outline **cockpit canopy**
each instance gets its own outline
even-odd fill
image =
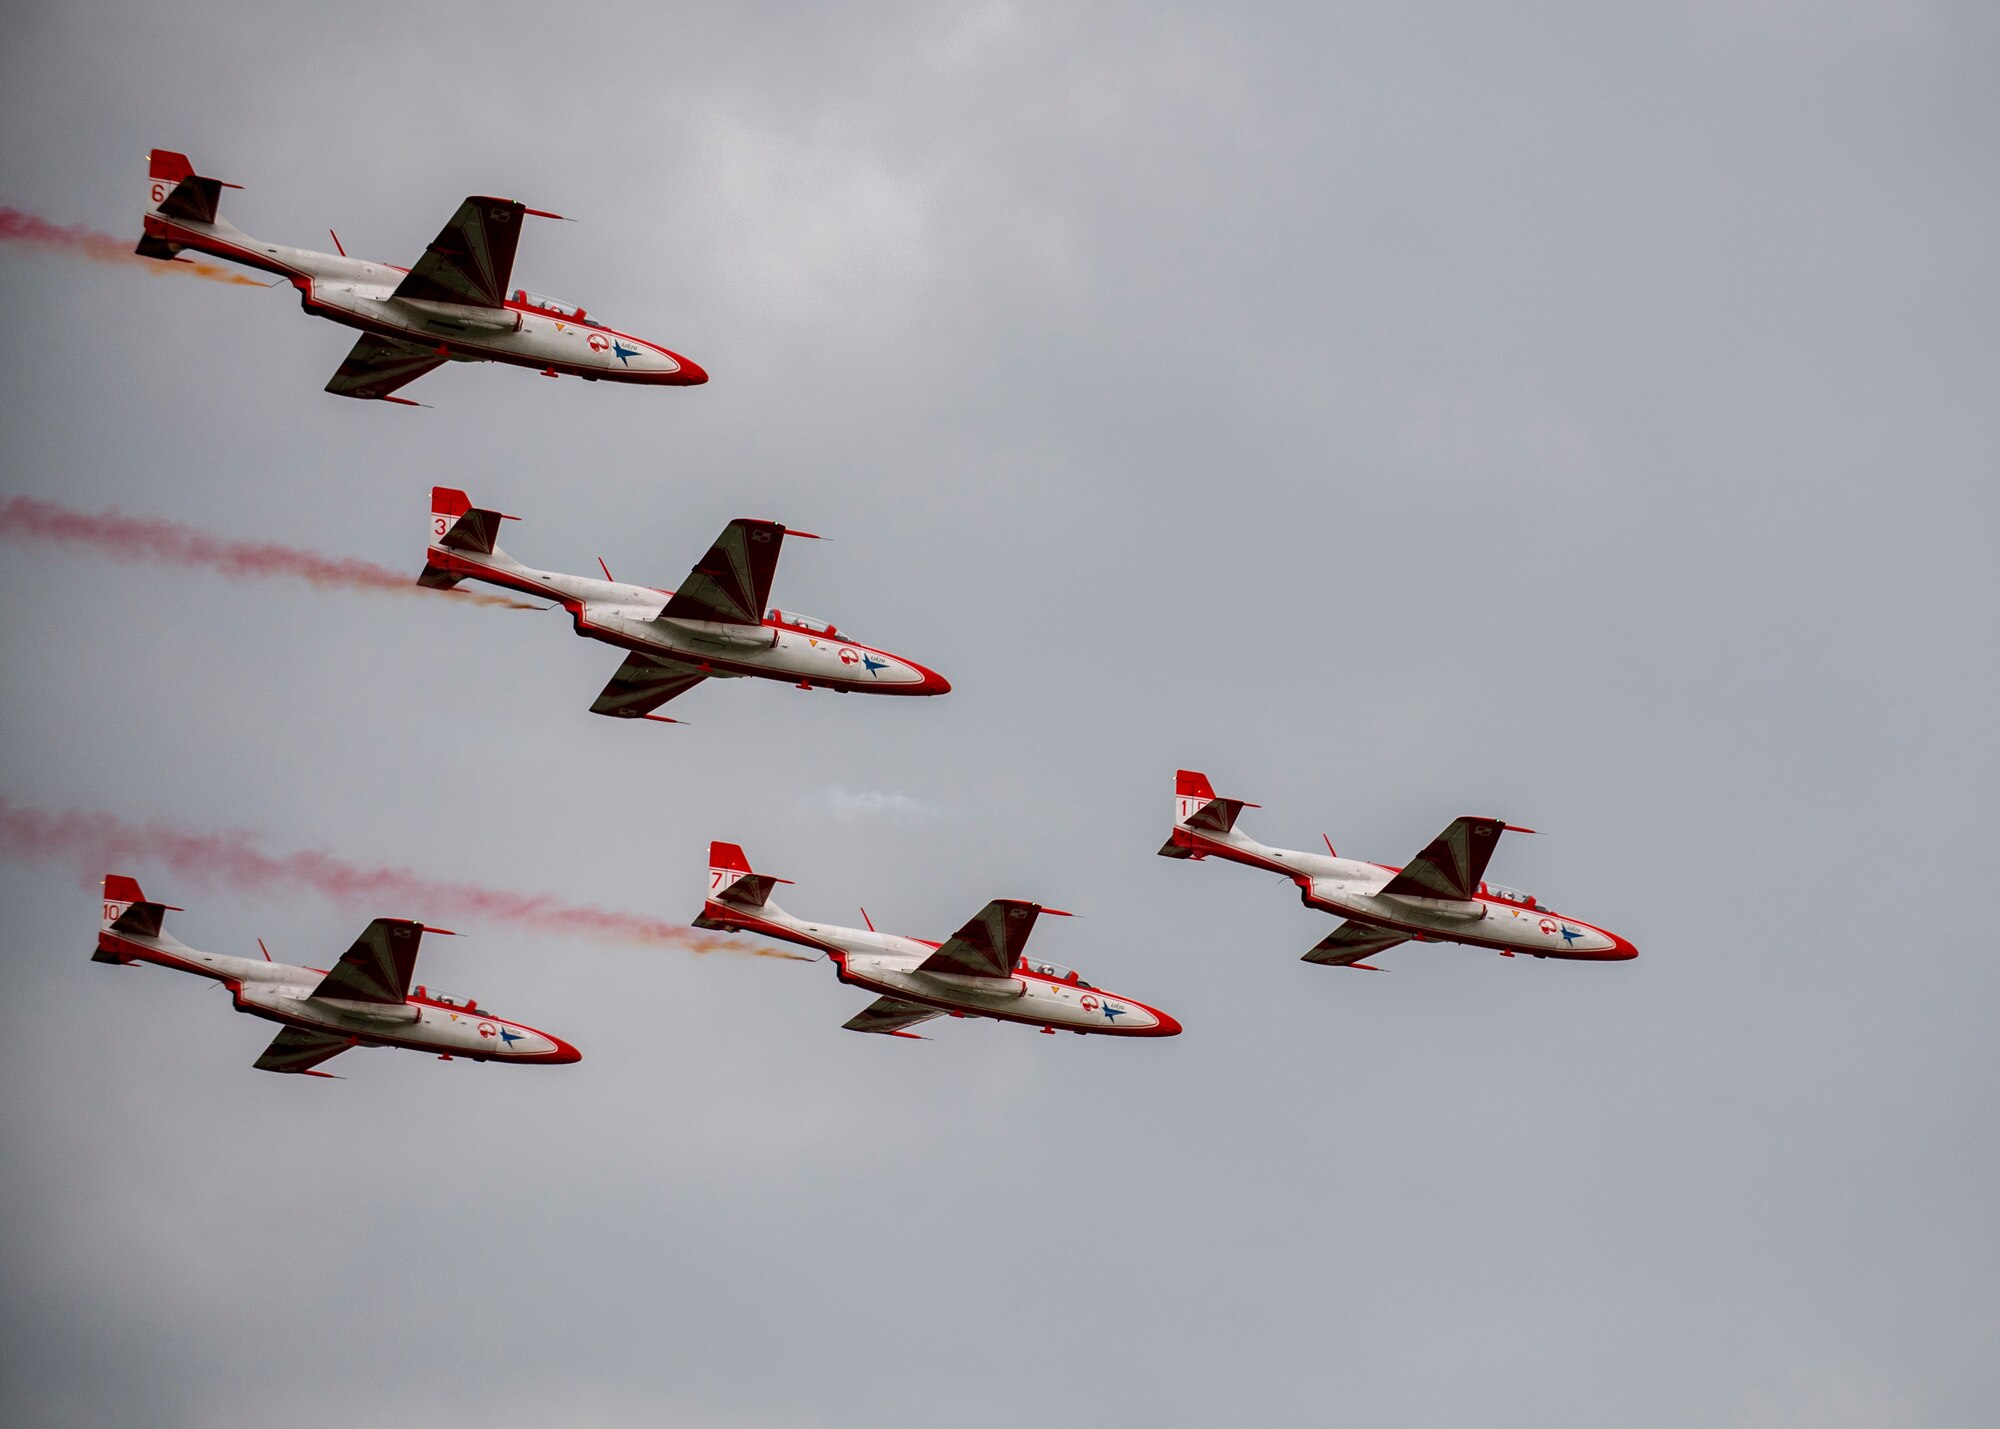
[[[491,1017],[490,1009],[481,1009],[474,999],[455,999],[428,989],[423,985],[417,985],[413,993],[414,997],[441,1007],[457,1009]]]
[[[832,637],[837,637],[841,634],[833,624],[795,612],[789,612],[773,608],[767,617],[774,623],[804,632]]]
[[[1018,971],[1035,974],[1082,988],[1092,988],[1093,985],[1084,980],[1075,970],[1050,962],[1023,957],[1016,966]]]
[[[1484,893],[1498,900],[1526,908],[1534,908],[1538,906],[1537,901],[1533,895],[1498,885],[1482,883],[1481,888]]]
[[[516,289],[512,295],[512,301],[546,312],[554,316],[580,321],[587,321],[587,315],[581,307],[523,289]]]

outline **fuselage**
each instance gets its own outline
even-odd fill
[[[501,551],[475,554],[432,544],[426,562],[432,568],[560,603],[570,613],[576,633],[626,650],[683,662],[715,677],[757,677],[847,692],[901,695],[934,695],[950,691],[945,678],[917,663],[849,639],[831,626],[772,610],[757,627],[661,617],[661,612],[672,591],[531,568]]]
[[[1637,957],[1637,949],[1623,937],[1540,905],[1532,896],[1482,882],[1474,899],[1460,900],[1387,894],[1382,891],[1401,869],[1325,854],[1276,848],[1262,844],[1233,828],[1223,834],[1177,827],[1174,840],[1186,839],[1195,856],[1217,856],[1279,874],[1299,887],[1303,903],[1321,911],[1403,933],[1414,940],[1456,942],[1512,954],[1579,960],[1621,960]]]
[[[700,365],[658,344],[603,326],[581,312],[558,311],[531,301],[521,289],[499,309],[396,298],[395,292],[408,270],[398,266],[270,243],[250,237],[225,222],[202,223],[149,212],[143,220],[148,236],[283,277],[298,291],[305,312],[356,329],[421,345],[458,361],[493,361],[597,380],[650,385],[695,385],[708,381]]]
[[[768,903],[754,911],[710,900],[699,926],[754,932],[822,952],[834,963],[839,981],[874,993],[941,1010],[955,1016],[976,1016],[1095,1035],[1170,1036],[1183,1030],[1176,1019],[1153,1007],[1091,985],[1071,970],[1024,955],[1008,978],[977,977],[917,970],[941,944],[903,936],[803,921]]]
[[[470,1001],[461,1003],[419,988],[401,1004],[370,1003],[313,995],[325,975],[324,970],[196,950],[166,935],[138,939],[104,929],[99,933],[97,960],[124,963],[149,963],[210,978],[229,988],[237,1011],[303,1030],[347,1037],[357,1046],[387,1046],[498,1062],[560,1064],[580,1061],[578,1049],[550,1034],[491,1014]]]

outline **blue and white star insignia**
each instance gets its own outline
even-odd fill
[[[621,342],[614,340],[611,349],[614,355],[625,365],[629,365],[629,357],[639,355],[639,350],[625,347]]]
[[[1108,1021],[1115,1022],[1116,1017],[1127,1014],[1129,1010],[1106,1001],[1103,1006],[1102,1010]]]
[[[864,654],[862,660],[865,669],[872,677],[878,669],[887,668],[887,662],[879,660]]]
[[[515,1033],[503,1027],[498,1033],[504,1045],[509,1046],[515,1041],[522,1040],[522,1034]]]
[[[1570,928],[1566,923],[1561,925],[1560,932],[1567,948],[1575,940],[1583,935],[1577,930]]]

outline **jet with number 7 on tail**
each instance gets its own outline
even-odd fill
[[[282,1029],[254,1066],[261,1070],[326,1077],[334,1074],[313,1070],[321,1063],[353,1047],[397,1047],[472,1060],[544,1065],[576,1063],[581,1053],[560,1038],[493,1015],[471,1000],[460,1002],[410,985],[422,934],[448,932],[406,919],[375,918],[330,970],[274,962],[196,950],[163,931],[164,913],[179,909],[147,899],[135,879],[113,873],[103,880],[101,922],[93,962],[128,966],[148,963],[213,979],[231,992],[236,1010],[280,1024]]]
[[[852,640],[831,624],[792,612],[764,608],[785,536],[818,539],[767,520],[732,520],[677,591],[586,577],[532,569],[498,548],[495,539],[503,513],[473,507],[464,491],[433,487],[429,550],[419,584],[447,589],[468,578],[556,601],[570,613],[577,633],[625,649],[628,656],[590,708],[594,714],[678,723],[652,710],[708,679],[747,677],[778,680],[803,688],[890,695],[936,695],[949,692],[949,682],[924,666]]]
[[[877,994],[876,1000],[843,1025],[848,1030],[923,1039],[906,1029],[941,1015],[988,1018],[1083,1034],[1147,1037],[1173,1036],[1183,1030],[1175,1018],[1147,1005],[1094,987],[1072,970],[1025,955],[1025,946],[1040,914],[1070,916],[1026,900],[995,899],[944,943],[833,925],[804,921],[769,901],[776,884],[788,881],[753,872],[739,845],[712,842],[707,900],[694,927],[729,932],[746,931],[808,947],[831,958],[840,981]]]
[[[1627,960],[1637,956],[1637,948],[1623,937],[1541,906],[1535,897],[1483,881],[1484,870],[1503,831],[1532,832],[1493,818],[1458,817],[1404,868],[1336,857],[1329,841],[1326,854],[1274,848],[1255,841],[1235,826],[1245,800],[1217,798],[1205,774],[1181,769],[1176,776],[1175,827],[1159,855],[1183,859],[1215,856],[1279,874],[1297,885],[1305,905],[1347,920],[1303,956],[1308,962],[1376,970],[1360,960],[1410,941],[1459,943],[1514,955],[1589,961]]]
[[[421,405],[391,393],[449,361],[495,362],[537,369],[543,376],[574,375],[588,380],[661,386],[691,386],[708,381],[701,366],[663,347],[603,325],[579,307],[508,286],[522,222],[528,216],[559,218],[504,198],[469,196],[412,268],[280,245],[250,237],[219,216],[220,189],[240,186],[196,174],[185,155],[155,148],[150,155],[144,234],[135,251],[142,256],[170,261],[186,248],[277,275],[298,290],[305,311],[364,333],[324,389],[339,396]]]

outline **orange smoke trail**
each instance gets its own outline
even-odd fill
[[[332,556],[276,544],[226,541],[173,521],[125,516],[114,509],[91,514],[22,495],[0,504],[0,537],[81,545],[118,557],[186,567],[206,568],[231,577],[300,579],[319,587],[423,594],[432,592],[416,584],[414,575],[364,560]],[[542,607],[497,594],[453,590],[445,594],[478,604],[532,610]]]
[[[136,239],[124,239],[79,226],[61,227],[30,213],[0,205],[0,239],[76,254],[96,263],[142,265],[154,273],[175,271],[228,284],[264,287],[268,284],[218,264],[182,258],[169,261],[142,258],[132,250]]]
[[[111,815],[21,807],[0,796],[0,856],[16,862],[68,867],[85,888],[95,889],[106,871],[136,872],[143,882],[151,870],[168,872],[178,884],[230,892],[309,891],[376,916],[489,919],[562,934],[580,934],[620,942],[671,946],[699,954],[726,952],[787,960],[812,960],[783,949],[736,942],[661,918],[563,902],[555,898],[427,877],[406,869],[359,865],[319,850],[272,855],[257,846],[253,835],[240,831],[201,833],[163,823],[135,823]]]

